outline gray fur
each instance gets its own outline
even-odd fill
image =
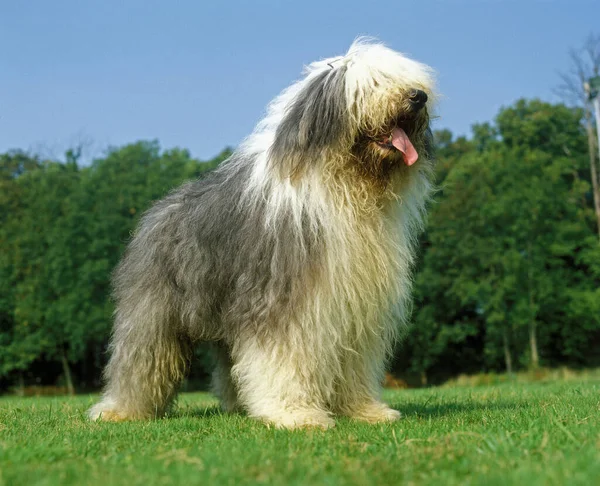
[[[392,107],[411,105],[406,99],[399,99],[414,83],[426,89],[431,83],[428,70],[385,48],[357,41],[333,69],[321,64],[294,90],[284,92],[255,133],[222,166],[205,178],[186,184],[158,202],[145,214],[114,275],[115,321],[103,400],[90,410],[91,417],[114,421],[162,416],[169,408],[188,367],[195,342],[213,341],[218,357],[213,388],[227,411],[246,409],[251,415],[282,427],[316,426],[331,427],[333,413],[373,422],[396,420],[400,414],[380,402],[377,395],[386,361],[395,338],[398,321],[407,318],[414,233],[420,227],[430,185],[428,180],[431,144],[427,111],[392,113]],[[362,88],[385,84],[389,99],[379,99],[365,111],[376,117],[380,133],[360,133],[349,112],[345,81],[352,55],[363,61],[353,68],[358,69],[371,59],[376,68],[382,57],[408,70],[414,78],[407,86],[386,74],[387,62],[373,71],[379,80]],[[378,143],[398,118],[423,157],[416,169],[405,167],[400,152],[380,148]],[[389,120],[378,119],[382,109],[391,111]],[[402,190],[401,199],[389,194]]]
[[[236,153],[223,167],[203,179],[186,184],[153,206],[142,218],[138,229],[114,275],[114,296],[117,307],[111,359],[105,374],[109,395],[141,396],[145,398],[137,403],[139,416],[161,415],[166,411],[187,368],[192,344],[200,340],[219,342],[220,354],[228,353],[235,339],[246,331],[259,336],[261,340],[278,339],[283,335],[296,306],[306,294],[306,276],[318,262],[322,244],[314,230],[306,228],[299,236],[292,226],[291,215],[282,214],[275,232],[264,232],[264,201],[251,208],[240,203],[253,161],[241,159],[242,155]],[[155,383],[156,390],[147,390],[147,381],[139,379],[140,367],[148,373],[160,374],[164,379]],[[162,351],[170,355],[163,360],[176,369],[160,370]],[[135,359],[120,359],[123,351],[140,354]],[[182,354],[174,362],[171,355]],[[228,375],[225,368],[220,375]]]
[[[326,148],[333,148],[342,140],[342,136],[347,125],[347,117],[344,76],[346,71],[346,67],[340,67],[317,74],[307,85],[296,101],[289,109],[281,123],[277,129],[274,142],[271,148],[272,163],[279,168],[284,176],[290,176],[302,170],[302,164],[310,160],[318,159],[319,152]]]
[[[115,294],[118,304],[132,299],[132,305],[143,293],[154,292],[159,283],[162,288],[161,307],[172,309],[180,319],[178,331],[197,339],[226,341],[247,327],[258,333],[267,332],[262,328],[269,324],[270,332],[275,332],[270,314],[285,316],[291,301],[297,301],[298,285],[313,265],[318,264],[318,248],[320,243],[307,227],[300,236],[293,230],[291,215],[282,214],[275,232],[265,232],[265,202],[260,199],[256,206],[250,207],[240,203],[252,163],[237,153],[219,170],[202,179],[186,184],[158,203],[143,216],[140,227],[115,274]],[[276,325],[285,326],[286,319],[278,318]]]

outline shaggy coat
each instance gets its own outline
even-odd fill
[[[218,357],[213,386],[226,411],[239,410],[279,427],[332,426],[334,414],[373,422],[395,420],[400,414],[378,400],[387,359],[408,315],[414,249],[429,193],[432,160],[429,109],[435,95],[431,69],[375,42],[356,40],[346,55],[312,63],[303,79],[288,88],[268,106],[267,115],[228,160],[206,178],[185,184],[146,212],[114,276],[115,321],[103,399],[89,412],[93,419],[116,420],[159,417],[167,411],[186,372],[193,345],[200,341],[213,341]]]

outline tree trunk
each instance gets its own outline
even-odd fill
[[[508,334],[506,326],[503,331],[503,346],[505,361],[506,370],[509,375],[512,375],[513,371],[512,366],[512,358],[509,346]]]
[[[533,271],[532,266],[533,264],[531,260],[533,256],[531,239],[528,244],[528,258],[529,258],[527,270],[527,288],[529,304],[529,340],[531,357],[530,355],[530,365],[531,369],[537,369],[539,366],[539,357],[536,331],[537,325],[536,320],[537,316],[537,312],[535,309],[535,304],[533,286]]]
[[[593,128],[592,119],[592,114],[589,108],[589,105],[586,105],[584,113],[585,113],[585,123],[588,141],[590,169],[592,185],[593,199],[597,223],[597,229],[600,242],[600,183],[596,159],[596,141]]]
[[[16,395],[21,397],[25,395],[25,387],[24,376],[22,371],[19,371],[16,391]]]
[[[74,395],[75,392],[72,380],[71,372],[67,358],[65,350],[64,351],[64,347],[61,354],[61,359],[67,390],[69,395]]]
[[[536,325],[535,318],[531,318],[529,326],[529,337],[531,357],[530,364],[531,369],[537,369],[539,366],[539,358],[537,341],[536,332]]]

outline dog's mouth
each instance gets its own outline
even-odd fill
[[[418,159],[418,153],[410,139],[406,133],[405,130],[398,126],[395,126],[388,135],[374,141],[380,148],[392,151],[397,151],[401,153],[405,164],[409,166],[413,165]]]

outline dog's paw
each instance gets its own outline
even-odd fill
[[[385,403],[373,402],[355,409],[348,413],[348,416],[353,419],[373,423],[390,422],[398,420],[402,417],[400,412],[389,407]]]
[[[88,412],[88,417],[93,421],[121,422],[131,419],[122,413],[120,413],[112,403],[100,402],[92,407]]]
[[[327,413],[320,411],[310,411],[298,410],[267,417],[262,417],[263,421],[268,425],[280,429],[286,429],[291,430],[316,428],[324,430],[331,428],[335,426],[335,422]]]
[[[237,400],[221,399],[219,402],[219,406],[222,412],[227,414],[240,413],[243,411],[243,408]]]
[[[376,422],[390,422],[399,420],[401,417],[401,413],[397,410],[386,407],[385,409],[381,411],[381,412],[377,418]]]

